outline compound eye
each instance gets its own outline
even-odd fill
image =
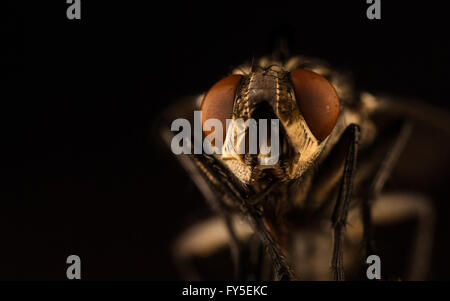
[[[314,136],[319,140],[325,139],[331,132],[335,126],[338,118],[340,107],[339,99],[336,91],[329,81],[315,72],[301,69],[294,69],[290,74],[294,89],[297,103],[301,113]]]
[[[206,94],[202,102],[201,108],[202,114],[202,126],[206,120],[214,118],[220,120],[222,124],[223,134],[223,139],[225,139],[226,131],[226,119],[231,119],[236,91],[242,76],[234,74],[224,78],[214,84]],[[212,132],[204,130],[204,134],[207,135]]]

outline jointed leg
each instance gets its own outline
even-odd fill
[[[259,212],[251,205],[248,204],[243,198],[244,198],[229,181],[224,181],[223,185],[220,186],[225,192],[228,195],[232,197],[243,205],[247,211],[247,215],[249,218],[249,222],[253,227],[253,228],[259,235],[262,242],[265,246],[267,251],[270,256],[278,280],[289,280],[293,279],[293,274],[282,252],[280,247],[264,223],[263,219]],[[227,216],[228,213],[223,203],[216,198],[211,198],[209,203],[213,203],[216,210],[223,216]],[[196,161],[197,165],[202,167],[204,173],[213,173],[215,169],[211,169],[210,166],[200,161]],[[234,244],[238,246],[240,242],[236,241]],[[234,239],[232,232],[230,238]]]
[[[348,126],[341,139],[347,139],[348,145],[344,166],[344,171],[336,203],[332,217],[332,226],[334,230],[333,236],[334,240],[332,263],[332,279],[339,281],[345,280],[343,265],[343,234],[347,218],[351,197],[353,177],[356,166],[357,156],[357,150],[359,135],[359,126],[352,124]]]
[[[381,166],[373,179],[368,191],[364,196],[362,201],[362,214],[364,234],[363,235],[363,243],[365,247],[367,256],[372,255],[374,250],[372,235],[371,206],[382,190],[398,160],[411,134],[413,125],[409,122],[404,122],[398,135],[393,142],[384,159],[381,164]]]
[[[282,252],[280,247],[264,223],[262,217],[251,215],[251,221],[255,229],[259,235],[261,240],[265,246],[266,250],[268,253],[271,259],[277,279],[275,280],[288,281],[293,280],[294,277],[291,269],[287,263],[286,259]]]

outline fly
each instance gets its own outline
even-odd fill
[[[427,226],[420,227],[417,234],[422,240],[413,246],[413,260],[417,264],[409,270],[409,279],[422,279],[427,269],[431,250],[433,227],[433,211],[428,198],[405,193],[395,202],[392,195],[384,194],[383,188],[414,130],[414,123],[425,122],[450,134],[449,115],[429,106],[409,101],[357,91],[352,84],[351,78],[320,60],[300,56],[282,60],[264,57],[255,62],[237,67],[231,74],[214,84],[207,93],[187,99],[167,111],[161,131],[162,138],[170,146],[175,133],[170,130],[170,124],[177,116],[192,120],[194,110],[202,111],[202,123],[209,119],[217,119],[225,126],[226,120],[279,119],[279,158],[274,164],[262,165],[258,159],[262,154],[239,154],[227,155],[202,153],[177,156],[217,216],[194,227],[181,236],[175,246],[175,256],[188,277],[195,280],[198,276],[188,261],[191,256],[209,254],[221,246],[229,243],[237,279],[266,279],[289,280],[298,279],[345,280],[344,271],[365,262],[366,257],[375,253],[372,232],[373,224],[419,215],[419,223]],[[390,117],[389,126],[381,129],[373,119],[378,115]],[[211,132],[203,131],[203,138]],[[233,139],[235,146],[240,143]]]

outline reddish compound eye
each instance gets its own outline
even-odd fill
[[[294,89],[297,103],[302,114],[308,126],[315,137],[319,140],[325,139],[331,132],[335,126],[339,115],[340,105],[337,93],[333,86],[323,77],[318,74],[311,71],[300,69],[294,69],[290,74]]]
[[[222,122],[223,132],[223,139],[225,139],[226,131],[226,119],[231,119],[235,96],[237,88],[241,79],[241,75],[231,75],[226,77],[214,84],[206,94],[201,105],[202,117],[202,126],[206,120],[214,118],[219,120]],[[210,134],[210,131],[205,130],[204,133],[206,135]]]

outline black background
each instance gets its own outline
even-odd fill
[[[398,1],[382,1],[382,20],[367,20],[365,1],[335,1],[251,3],[224,1],[200,3],[108,1],[82,1],[82,20],[67,20],[65,0],[17,6],[8,1],[0,3],[0,90],[2,147],[0,203],[0,279],[65,279],[66,257],[75,253],[82,258],[82,279],[178,279],[168,251],[174,236],[206,211],[200,196],[173,158],[160,146],[152,128],[155,117],[162,109],[182,96],[202,92],[236,65],[255,57],[270,53],[273,37],[282,30],[290,30],[293,37],[293,52],[322,58],[337,66],[352,71],[358,88],[426,99],[430,103],[447,108],[449,45],[444,18],[444,7],[426,2]],[[434,258],[432,279],[448,279],[443,261],[449,250],[448,244],[442,243],[438,258]],[[201,208],[200,213],[192,212],[191,208]]]

